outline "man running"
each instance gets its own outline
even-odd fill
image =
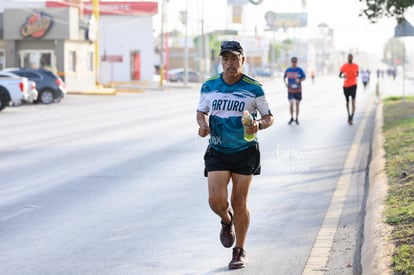
[[[243,53],[243,49],[238,41],[222,41],[220,54],[223,72],[206,80],[201,87],[200,98],[196,117],[199,128],[198,133],[202,138],[210,135],[209,144],[204,156],[205,174],[208,178],[209,205],[213,212],[220,217],[221,221],[220,241],[224,247],[229,248],[233,246],[233,256],[229,264],[229,269],[237,269],[246,267],[248,261],[245,248],[245,242],[250,220],[249,211],[247,207],[248,195],[253,176],[260,174],[260,154],[257,137],[250,141],[244,140],[244,131],[241,119],[244,111],[247,110],[253,115],[254,121],[246,130],[248,134],[254,134],[263,129],[270,127],[273,123],[274,119],[261,84],[252,78],[242,73],[242,68],[246,58]],[[230,193],[228,189],[231,180],[232,186]]]
[[[357,81],[359,73],[359,66],[353,62],[353,55],[348,53],[348,62],[342,65],[340,69],[339,77],[344,78],[343,89],[344,94],[346,101],[346,107],[348,115],[348,124],[353,126],[353,119],[355,112],[355,102],[357,87]],[[350,96],[352,99],[352,110],[350,113],[349,100]]]
[[[287,68],[284,73],[284,81],[286,86],[288,90],[288,98],[290,106],[290,112],[291,118],[288,123],[289,125],[293,122],[299,124],[298,116],[299,114],[299,106],[302,99],[302,87],[301,82],[305,80],[306,76],[303,69],[297,66],[297,61],[298,61],[297,57],[291,57],[291,63],[292,63],[291,67]],[[296,118],[293,117],[295,112]]]

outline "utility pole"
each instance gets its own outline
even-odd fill
[[[399,21],[398,25],[394,28],[394,37],[401,37],[403,38],[409,36],[414,36],[414,27],[404,18],[400,20]],[[403,73],[402,78],[403,82],[402,99],[403,103],[405,100],[405,48],[404,39],[402,39],[402,50],[403,54],[402,59],[402,63]]]
[[[95,49],[95,78],[96,84],[99,84],[99,69],[100,71],[99,64],[99,36],[100,38],[99,31],[99,0],[93,0],[93,14],[96,24],[97,31],[98,33],[97,38],[96,38],[94,43]]]
[[[167,0],[162,0],[161,15],[161,40],[160,59],[160,67],[159,71],[160,77],[160,84],[161,88],[163,86],[164,78],[164,62],[165,64],[164,55],[165,50],[164,43],[164,35],[165,29],[164,31],[165,12],[165,1]]]
[[[185,22],[185,31],[184,58],[184,85],[187,85],[188,83],[188,61],[189,57],[188,40],[188,0],[186,0],[186,8],[184,20]]]

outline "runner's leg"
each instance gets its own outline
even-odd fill
[[[235,247],[239,247],[244,248],[245,241],[250,221],[250,217],[249,212],[247,206],[247,202],[250,186],[253,176],[251,175],[244,175],[233,173],[232,176],[232,180],[233,186],[231,196],[231,203],[234,213],[234,222],[236,237],[236,242]]]
[[[290,113],[292,120],[294,117],[293,118],[294,111],[294,104],[295,100],[294,99],[290,99],[289,102],[290,108],[289,106]]]
[[[228,190],[227,190],[230,179],[231,171],[209,171],[208,174],[208,180],[209,202],[210,208],[227,224],[231,222],[231,218],[228,212],[229,205],[228,200]]]
[[[299,110],[300,100],[296,100],[296,120],[298,120]]]

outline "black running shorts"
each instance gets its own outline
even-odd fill
[[[356,95],[357,85],[352,85],[354,86],[347,87],[343,87],[344,95],[346,99],[346,101],[349,101],[349,97],[352,97],[350,98],[355,99]]]
[[[261,170],[260,159],[260,155],[259,144],[255,144],[247,149],[236,153],[229,154],[225,154],[213,149],[209,145],[205,153],[204,158],[205,165],[204,174],[207,178],[208,171],[228,171],[244,175],[259,175]]]
[[[290,100],[294,99],[298,101],[301,101],[302,99],[302,92],[295,92],[297,93],[288,92],[288,100]]]

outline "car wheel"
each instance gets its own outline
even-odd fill
[[[49,104],[53,102],[54,98],[54,96],[53,91],[49,90],[42,90],[44,91],[40,92],[39,99],[41,103],[45,104]]]
[[[0,111],[7,107],[9,102],[9,98],[8,93],[4,88],[0,87]]]

